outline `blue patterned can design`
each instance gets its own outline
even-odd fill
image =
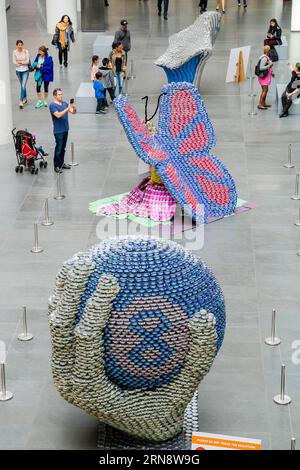
[[[114,383],[124,389],[153,389],[172,382],[183,366],[191,345],[189,321],[194,314],[202,309],[206,310],[215,316],[217,337],[217,351],[222,344],[225,327],[225,309],[224,298],[220,287],[211,270],[199,259],[176,243],[152,238],[137,238],[125,237],[105,241],[93,247],[85,256],[97,265],[89,278],[77,315],[77,323],[81,318],[88,301],[94,293],[102,274],[113,275],[117,280],[121,290],[112,304],[112,312],[104,330],[104,358],[106,375]]]

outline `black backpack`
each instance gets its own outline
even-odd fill
[[[261,64],[261,57],[255,67],[255,75],[261,78],[265,78],[268,74],[268,70],[261,70],[260,66]]]

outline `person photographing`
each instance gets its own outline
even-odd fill
[[[63,100],[63,93],[60,88],[56,88],[53,93],[54,99],[49,108],[53,123],[53,128],[54,136],[56,144],[54,154],[54,171],[57,173],[61,173],[63,169],[69,169],[72,167],[64,162],[64,158],[68,139],[69,127],[69,121],[68,117],[69,113],[74,114],[76,113],[76,106],[74,100],[70,100],[70,104],[64,101]]]

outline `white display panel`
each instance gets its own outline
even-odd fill
[[[292,10],[291,27],[291,31],[300,31],[300,0],[293,0],[292,3]]]

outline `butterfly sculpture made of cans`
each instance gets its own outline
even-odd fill
[[[146,163],[156,168],[158,173],[170,193],[182,208],[195,220],[200,223],[207,222],[214,218],[220,218],[232,214],[236,208],[237,196],[235,182],[224,164],[215,156],[209,153],[216,143],[216,139],[214,130],[199,92],[195,86],[186,82],[172,83],[163,87],[159,108],[158,129],[155,135],[150,133],[144,122],[139,117],[126,96],[120,95],[114,100],[114,105],[130,142],[139,157]]]

